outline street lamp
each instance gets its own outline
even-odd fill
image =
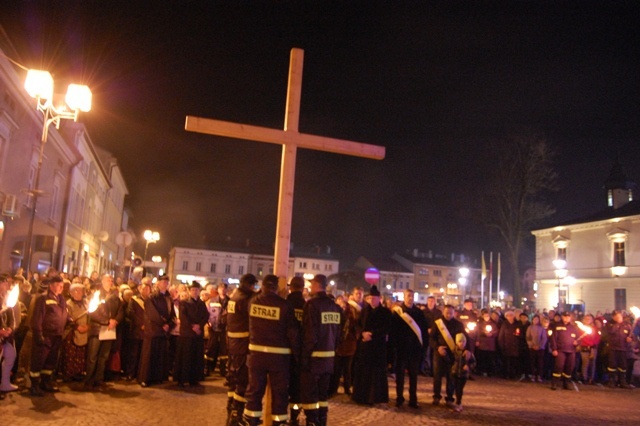
[[[470,272],[469,268],[463,266],[459,268],[459,272],[460,278],[459,276],[458,281],[463,290],[462,291],[462,297],[464,301],[466,290],[466,286],[468,278]]]
[[[86,85],[69,84],[65,99],[66,107],[64,104],[57,107],[53,105],[53,78],[49,72],[38,70],[28,70],[25,82],[25,89],[30,96],[36,99],[36,109],[42,113],[44,120],[37,166],[35,174],[33,189],[29,190],[32,198],[31,212],[30,216],[22,266],[26,270],[31,270],[32,247],[33,231],[38,197],[43,193],[39,188],[40,177],[43,159],[44,147],[47,141],[49,125],[53,123],[58,130],[62,119],[70,119],[77,121],[80,111],[87,112],[91,110],[92,95],[90,90]]]
[[[556,259],[552,262],[555,269],[555,275],[557,280],[558,292],[558,308],[560,308],[560,303],[563,298],[566,304],[566,297],[562,298],[561,280],[568,276],[568,271],[566,268],[567,264],[566,260],[562,259]]]
[[[160,233],[149,230],[145,230],[143,235],[145,240],[146,240],[145,251],[143,259],[143,265],[146,264],[147,255],[148,247],[150,243],[156,243],[160,238],[159,234]]]

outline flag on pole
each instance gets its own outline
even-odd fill
[[[481,259],[481,277],[483,281],[487,276],[487,270],[485,261],[484,257],[484,253],[482,250]]]

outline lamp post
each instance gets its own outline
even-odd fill
[[[53,78],[49,72],[38,70],[28,70],[25,82],[25,89],[30,96],[36,99],[36,109],[43,113],[43,127],[37,165],[34,178],[34,185],[30,191],[32,202],[22,266],[26,271],[31,270],[33,229],[38,198],[42,193],[39,187],[41,171],[43,160],[44,147],[47,141],[49,126],[53,123],[58,130],[62,119],[70,119],[77,121],[80,112],[88,112],[91,108],[92,95],[90,90],[86,85],[69,84],[65,99],[66,104],[58,107],[53,105]]]
[[[552,262],[555,269],[555,275],[557,280],[558,292],[558,308],[560,308],[560,304],[563,298],[562,297],[561,280],[567,277],[568,271],[566,268],[567,264],[566,260],[562,259],[556,259]],[[566,296],[564,299],[566,305]]]
[[[160,233],[149,230],[145,230],[143,235],[145,240],[146,240],[145,250],[143,260],[143,266],[146,265],[147,253],[149,244],[152,243],[156,243],[160,238],[159,234]]]

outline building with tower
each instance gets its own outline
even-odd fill
[[[536,242],[537,308],[549,308],[559,306],[560,309],[575,308],[579,305],[584,305],[585,311],[593,313],[614,309],[625,309],[640,305],[640,200],[634,199],[635,183],[626,176],[620,163],[616,161],[604,186],[606,197],[606,207],[602,210],[586,216],[545,228],[533,230]]]

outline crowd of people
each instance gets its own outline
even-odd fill
[[[327,292],[327,277],[316,275],[307,289],[303,277],[292,278],[284,295],[278,277],[266,274],[260,282],[253,274],[245,274],[230,295],[226,284],[170,284],[168,276],[124,283],[108,274],[85,277],[69,277],[56,271],[25,277],[20,270],[16,275],[0,274],[0,347],[2,359],[0,397],[23,386],[35,398],[58,390],[58,381],[75,382],[85,391],[106,391],[111,380],[135,381],[144,388],[171,380],[179,387],[198,387],[207,375],[220,374],[228,388],[226,425],[259,425],[264,417],[262,403],[268,379],[271,386],[271,420],[274,425],[299,425],[302,411],[308,425],[328,425],[329,399],[341,390],[357,404],[389,403],[389,378],[395,382],[395,406],[403,406],[418,409],[417,387],[420,376],[433,376],[433,405],[443,402],[452,410],[461,411],[465,384],[476,376],[495,376],[513,380],[549,383],[552,390],[598,384],[629,389],[638,381],[640,334],[640,321],[623,311],[588,314],[578,312],[478,309],[470,298],[464,301],[462,310],[450,305],[437,305],[435,297],[429,297],[425,306],[414,303],[414,290],[406,289],[400,302],[382,296],[375,285],[367,293],[359,286],[349,294],[334,296]],[[405,377],[409,386],[405,394]]]

